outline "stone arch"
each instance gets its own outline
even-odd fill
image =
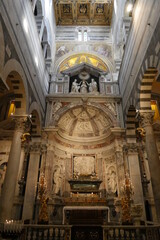
[[[16,112],[18,114],[26,114],[28,109],[28,100],[27,102],[28,96],[28,91],[27,80],[25,76],[25,74],[19,62],[14,59],[10,59],[5,65],[2,74],[2,78],[9,88],[9,91],[14,93],[15,97],[15,98]]]
[[[145,72],[141,80],[140,85],[139,102],[139,109],[142,110],[151,110],[151,96],[153,83],[156,79],[157,73],[158,75],[158,71],[157,69],[153,67],[149,67]]]
[[[1,48],[0,55],[0,73],[2,70],[4,65],[5,51],[5,46],[4,37],[2,25],[0,22],[0,44]]]
[[[53,119],[52,118],[49,125],[52,126],[57,126],[58,124],[58,122],[62,116],[70,110],[74,108],[81,107],[79,106],[84,106],[84,103],[82,102],[78,102],[80,103],[74,103],[76,104],[72,103],[68,104],[67,106],[61,107],[55,112]],[[87,103],[86,106],[94,107],[95,108],[103,112],[105,116],[107,116],[109,119],[111,126],[112,127],[117,127],[118,125],[118,124],[116,116],[116,109],[115,112],[112,111],[104,105],[102,105],[98,103]]]
[[[139,72],[137,77],[137,81],[130,97],[127,102],[127,107],[126,105],[124,116],[126,121],[126,115],[127,117],[129,107],[132,105],[134,105],[137,110],[151,110],[151,105],[150,101],[151,101],[153,83],[155,83],[159,77],[158,77],[160,73],[160,53],[159,55],[155,54],[158,53],[160,44],[159,41],[155,44],[155,46],[154,53],[148,56],[144,61]]]
[[[47,28],[48,27],[44,26],[42,37],[42,43],[43,41],[47,42],[48,40],[48,33]]]
[[[34,14],[36,16],[44,16],[44,8],[43,4],[41,0],[37,0],[35,5]]]
[[[136,137],[136,110],[134,106],[132,105],[130,105],[126,116],[126,137],[131,139],[132,137],[132,139]]]
[[[51,48],[49,42],[49,36],[48,31],[49,31],[46,25],[45,24],[43,31],[41,43],[42,48],[43,52],[44,60],[45,58],[46,67],[50,68],[51,62],[52,61],[51,56],[52,52],[51,54]]]
[[[44,20],[44,26],[46,27],[47,31],[47,40],[49,45],[51,45],[52,41],[51,40],[51,31],[52,33],[50,23],[48,19],[46,17]]]
[[[31,118],[32,122],[31,133],[33,135],[40,135],[41,133],[42,120],[41,117],[39,106],[36,102],[33,102],[30,107],[29,110],[29,114],[33,115],[32,116]]]
[[[88,52],[87,51],[85,52],[79,51],[81,52],[76,52],[72,53],[74,52],[70,53],[70,52],[63,55],[65,56],[60,57],[55,64],[54,68],[53,72],[54,70],[54,73],[58,73],[59,68],[62,63],[66,60],[68,59],[66,58],[70,58],[75,56],[78,55],[89,54],[87,55],[94,56],[96,58],[100,59],[108,68],[110,73],[113,73],[115,70],[113,64],[105,57],[92,51]]]

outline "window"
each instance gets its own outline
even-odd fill
[[[89,40],[87,38],[87,30],[85,30],[84,33],[83,38],[84,36],[84,41],[85,41]]]
[[[85,43],[88,39],[87,29],[82,29],[84,28],[78,30],[78,41],[85,41]]]
[[[78,41],[82,41],[82,33],[80,29],[78,32]]]

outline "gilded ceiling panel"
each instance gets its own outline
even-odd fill
[[[71,0],[72,1],[64,0],[54,0],[54,5],[56,20],[57,25],[103,25],[110,26],[111,24],[113,8],[113,0],[97,0],[93,1],[85,0],[79,0],[75,1]]]

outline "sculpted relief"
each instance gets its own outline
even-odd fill
[[[80,177],[83,176],[90,176],[94,174],[95,172],[95,157],[93,156],[74,156],[73,159],[73,174],[74,174]]]
[[[95,93],[97,94],[98,93],[98,89],[97,82],[92,78],[90,83],[88,83],[88,82],[84,80],[79,83],[77,81],[77,79],[76,79],[72,82],[71,93],[80,93],[84,94],[89,93],[95,94]]]

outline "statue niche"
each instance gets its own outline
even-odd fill
[[[60,166],[55,166],[54,171],[53,169],[53,173],[52,184],[53,184],[52,187],[53,193],[54,195],[58,195],[61,196],[61,192],[62,182],[63,178],[62,180],[62,172]]]
[[[70,84],[70,92],[76,94],[80,94],[78,93],[85,94],[99,94],[99,88],[98,81],[98,77],[93,76],[87,72],[86,71],[82,71],[81,73],[75,76],[71,77]]]
[[[108,194],[111,195],[116,195],[117,193],[117,177],[116,170],[114,166],[110,166],[108,169],[107,174],[107,186]]]

